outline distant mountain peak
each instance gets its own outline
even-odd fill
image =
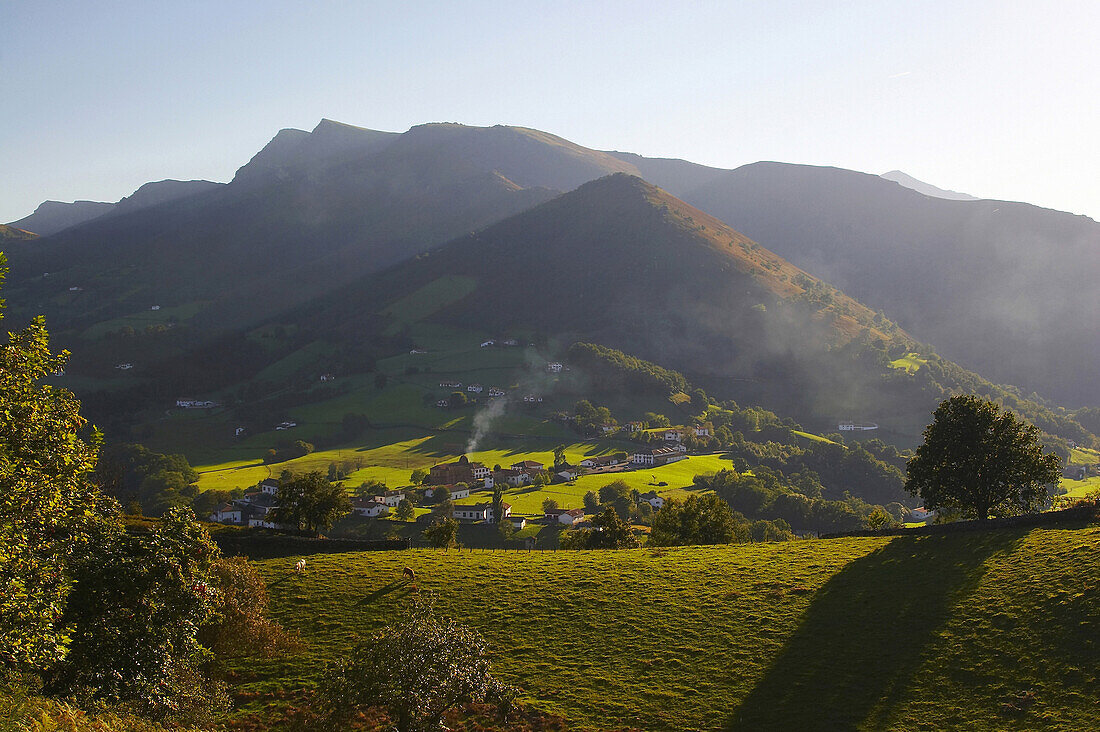
[[[953,200],[975,201],[980,199],[965,193],[940,188],[917,179],[899,170],[894,170],[880,175],[880,177],[897,183],[905,187],[931,197]]]

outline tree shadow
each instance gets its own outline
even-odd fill
[[[1023,537],[1017,531],[991,531],[965,535],[945,536],[898,537],[882,548],[845,566],[816,593],[800,624],[763,677],[736,710],[726,728],[730,732],[753,730],[838,730],[889,727],[889,719],[907,689],[937,631],[945,626],[957,601],[974,590],[986,570],[986,562],[995,555],[1010,551]]]

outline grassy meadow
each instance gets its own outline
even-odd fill
[[[301,633],[309,649],[291,659],[241,661],[232,673],[242,705],[239,723],[272,727],[288,692],[312,685],[325,661],[336,657],[363,635],[401,615],[415,589],[400,579],[405,565],[416,571],[418,591],[434,593],[439,611],[479,629],[495,648],[494,670],[505,680],[521,687],[523,702],[586,729],[719,730],[1037,730],[1091,730],[1100,728],[1100,706],[1094,692],[1100,680],[1100,574],[1100,526],[1055,529],[1005,530],[944,536],[860,538],[659,550],[553,552],[411,551],[310,556],[305,575],[292,572],[296,556],[259,562],[270,584],[273,615]]]

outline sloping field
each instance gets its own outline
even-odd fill
[[[434,592],[439,610],[479,629],[496,649],[495,671],[524,689],[524,702],[588,728],[743,730],[1089,730],[1100,729],[1100,706],[1096,694],[1100,664],[1100,526],[1059,529],[1005,530],[944,536],[810,540],[785,543],[611,552],[471,552],[418,550],[309,557],[305,575],[293,573],[294,556],[259,563],[271,585],[274,615],[303,634],[311,649],[291,660],[242,663],[234,672],[250,723],[277,724],[280,694],[312,684],[324,660],[338,656],[361,635],[401,615],[413,590],[400,579],[405,565],[415,570],[420,592]]]

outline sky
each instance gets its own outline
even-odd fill
[[[326,0],[65,2],[49,0],[0,0],[0,92],[7,110],[0,118],[0,222],[28,215],[42,200],[118,200],[147,181],[169,178],[226,181],[281,128],[311,129],[323,118],[392,132],[435,121],[520,125],[545,130],[589,147],[684,159],[728,169],[761,160],[838,166],[877,174],[897,168],[934,185],[989,198],[1018,200],[1100,218],[1100,1],[939,0],[675,2],[607,1],[330,2]]]

